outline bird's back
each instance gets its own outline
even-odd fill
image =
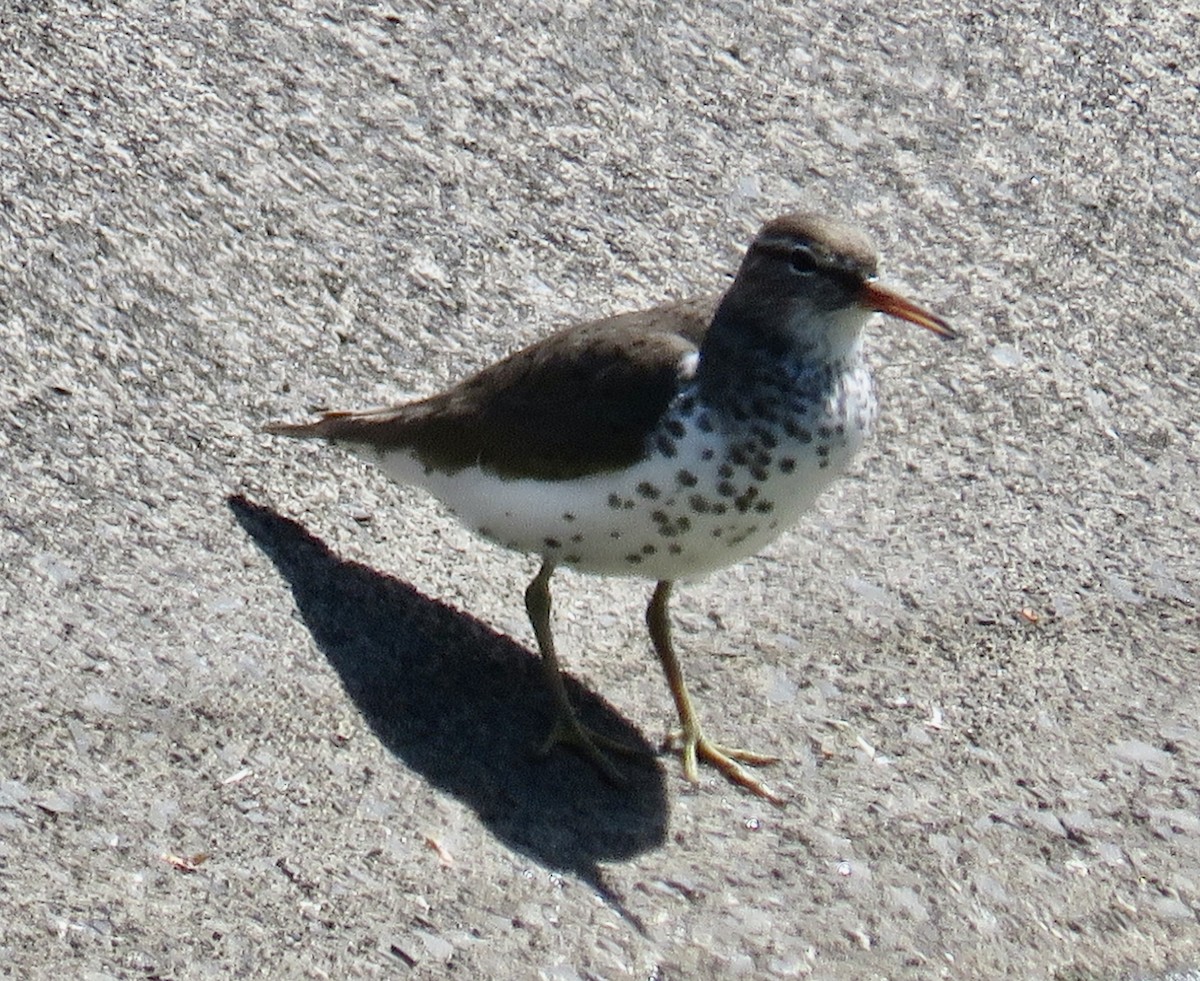
[[[370,410],[328,412],[312,424],[269,424],[267,432],[301,438],[326,438],[368,456],[409,452],[421,466],[451,474],[475,465],[502,478],[567,480],[629,466],[644,454],[646,434],[675,396],[711,320],[717,299],[711,297],[677,302],[566,328],[484,369],[442,393],[404,405]]]

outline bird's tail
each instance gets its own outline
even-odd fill
[[[332,411],[324,413],[314,421],[307,423],[270,422],[263,426],[264,433],[302,439],[326,439],[339,442],[370,442],[378,439],[381,426],[398,418],[406,410],[403,406],[357,411]]]
[[[301,439],[335,439],[342,435],[341,430],[345,428],[345,420],[357,413],[338,411],[325,413],[315,421],[304,423],[271,422],[264,425],[262,431],[269,434]]]

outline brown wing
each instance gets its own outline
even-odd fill
[[[381,450],[410,447],[424,464],[452,472],[477,463],[505,478],[571,479],[627,466],[644,454],[647,435],[680,387],[682,358],[698,349],[712,316],[715,298],[677,303],[568,328],[514,354],[444,392],[420,401],[380,411],[330,413],[308,426],[268,426],[270,432],[369,445]]]

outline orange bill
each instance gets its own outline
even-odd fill
[[[900,295],[869,280],[863,284],[860,302],[864,307],[908,321],[921,326],[946,339],[954,339],[959,335],[947,322]]]

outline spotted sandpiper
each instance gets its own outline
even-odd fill
[[[584,753],[610,780],[622,780],[606,752],[627,748],[584,727],[567,698],[551,630],[550,578],[559,564],[593,574],[645,577],[657,583],[646,611],[648,629],[678,711],[684,775],[695,783],[699,758],[756,794],[777,803],[781,800],[743,764],[768,764],[777,758],[715,744],[706,736],[689,697],[672,643],[668,604],[674,581],[713,571],[756,553],[794,523],[860,448],[877,414],[872,378],[862,352],[863,327],[877,310],[919,325],[947,339],[957,336],[945,321],[875,282],[876,251],[859,231],[819,215],[794,212],[766,223],[753,241],[725,295],[675,303],[569,327],[499,361],[440,394],[391,408],[325,414],[311,424],[269,424],[267,432],[302,438],[326,438],[375,462],[397,481],[426,488],[473,531],[509,549],[541,556],[541,568],[525,591],[525,601],[558,715],[544,750],[563,742]]]

